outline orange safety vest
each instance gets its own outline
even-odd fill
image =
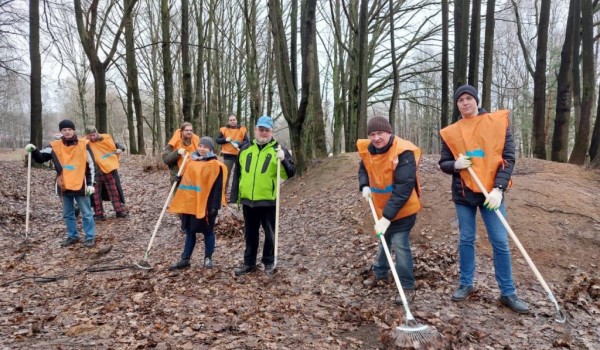
[[[224,138],[230,137],[232,141],[237,141],[241,145],[242,141],[243,141],[247,131],[246,127],[240,126],[242,127],[236,128],[220,127],[220,131]],[[221,153],[229,154],[238,156],[239,152],[239,149],[236,149],[230,142],[221,145]]]
[[[471,167],[488,192],[493,189],[495,179],[498,168],[503,165],[504,161],[502,157],[505,144],[506,132],[509,125],[510,110],[500,110],[495,112],[483,114],[476,117],[463,118],[439,131],[444,141],[449,147],[455,158],[462,154],[471,157],[472,165]],[[482,192],[470,175],[467,169],[462,169],[460,173],[461,178],[465,185],[472,191],[478,193]]]
[[[414,155],[417,167],[418,167],[421,157],[421,150],[411,142],[394,135],[394,140],[389,150],[382,154],[371,154],[368,150],[371,141],[367,139],[361,139],[357,140],[357,147],[359,155],[368,174],[371,194],[378,217],[380,218],[387,203],[392,194],[392,187],[394,180],[394,173],[398,163],[398,156],[405,151],[412,151]],[[420,186],[417,172],[417,183],[405,205],[400,209],[396,215],[391,221],[397,220],[415,214],[422,208],[422,204],[420,200]]]
[[[116,151],[116,146],[111,136],[107,134],[99,134],[99,138],[97,141],[91,142],[89,144],[94,157],[96,163],[100,169],[105,175],[119,168],[119,155],[115,153]]]
[[[227,173],[227,168],[223,163],[215,159],[207,161],[189,161],[185,167],[181,181],[169,208],[169,212],[174,213],[195,215],[197,219],[205,218],[207,210],[207,203],[211,189],[219,175],[221,170],[223,174],[222,199],[221,201],[222,205],[227,205],[225,194]]]
[[[87,153],[86,146],[89,141],[79,138],[77,144],[72,146],[67,146],[60,140],[51,141],[50,145],[56,156],[62,168],[62,174],[64,186],[63,190],[79,191],[83,186],[85,179],[85,175],[87,160]]]
[[[182,140],[182,134],[181,130],[177,130],[173,135],[171,139],[167,144],[172,146],[173,150],[177,151],[180,148],[184,148],[188,155],[192,153],[197,150],[198,146],[200,143],[200,137],[194,133],[192,136],[190,145],[185,145]],[[180,168],[183,161],[183,157],[179,157],[177,161],[178,166]]]

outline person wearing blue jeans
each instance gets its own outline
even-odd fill
[[[67,227],[67,239],[60,244],[64,248],[79,242],[74,202],[78,205],[82,218],[84,234],[84,245],[89,248],[95,247],[95,223],[91,206],[90,197],[95,191],[94,185],[95,171],[93,154],[86,139],[78,139],[75,130],[75,124],[70,120],[64,119],[59,124],[61,138],[51,141],[50,145],[40,151],[33,144],[29,144],[25,147],[26,151],[32,153],[32,159],[38,163],[42,163],[52,160],[57,173],[56,184],[57,191],[60,195],[63,203],[63,218]]]
[[[452,198],[455,204],[459,228],[459,249],[460,277],[459,286],[452,296],[452,301],[462,301],[467,299],[474,289],[476,221],[477,209],[481,213],[493,251],[495,275],[500,291],[500,302],[519,314],[529,312],[529,306],[517,297],[512,273],[510,252],[506,230],[494,211],[498,211],[506,217],[504,193],[511,183],[511,177],[515,162],[515,147],[509,125],[510,111],[504,109],[489,114],[482,108],[477,107],[479,102],[476,89],[468,84],[456,89],[454,99],[462,118],[440,131],[442,146],[439,164],[442,171],[452,175]],[[487,198],[470,173],[469,168],[474,172],[488,193]]]
[[[384,235],[388,247],[394,251],[396,259],[394,265],[408,301],[411,302],[415,294],[415,281],[413,273],[413,259],[410,246],[410,232],[416,221],[416,213],[421,209],[420,194],[420,189],[417,176],[417,170],[421,155],[421,150],[410,142],[393,135],[391,126],[387,119],[380,117],[372,117],[367,124],[367,134],[370,139],[362,139],[357,141],[357,149],[361,159],[358,172],[359,189],[366,200],[372,200],[378,220],[375,225],[375,233]],[[380,241],[373,269],[374,275],[363,282],[364,286],[370,286],[380,281],[388,281],[390,266]],[[403,302],[399,295],[395,301],[398,305]]]

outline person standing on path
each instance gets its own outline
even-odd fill
[[[32,152],[32,157],[36,162],[41,163],[52,160],[57,174],[56,182],[57,192],[60,193],[63,205],[63,216],[67,229],[67,239],[60,245],[64,247],[71,246],[79,241],[75,211],[75,202],[78,206],[82,217],[85,247],[91,248],[95,246],[95,223],[89,197],[95,192],[94,181],[95,171],[93,154],[86,139],[78,139],[75,130],[75,124],[70,120],[64,119],[59,124],[59,129],[62,135],[61,139],[51,141],[49,146],[40,151],[33,144],[29,144],[24,148],[28,152]]]
[[[528,305],[517,297],[512,272],[510,252],[506,230],[494,211],[499,210],[506,218],[506,210],[504,200],[504,193],[511,183],[511,177],[515,162],[515,146],[509,126],[510,110],[504,110],[488,113],[478,106],[479,101],[477,91],[473,86],[465,85],[455,90],[454,99],[462,118],[440,131],[442,146],[439,164],[442,171],[452,175],[452,199],[455,204],[459,227],[459,256],[460,278],[459,286],[452,296],[452,301],[462,301],[467,299],[474,289],[476,221],[476,215],[478,208],[484,222],[493,251],[493,257],[496,280],[500,290],[500,302],[519,314],[529,312]],[[484,185],[489,194],[488,198],[483,194],[466,168],[471,168]]]
[[[170,168],[170,178],[171,184],[177,180],[177,174],[182,163],[186,152],[188,155],[196,151],[200,142],[200,138],[198,135],[194,134],[192,124],[188,122],[183,122],[178,131],[175,131],[171,139],[164,148],[162,155],[163,162]]]
[[[237,161],[237,157],[242,147],[249,143],[249,140],[246,127],[238,125],[237,119],[235,115],[230,115],[228,119],[228,123],[226,126],[219,128],[219,135],[216,140],[217,144],[221,145],[221,154],[223,158],[223,161],[226,166],[228,171],[228,175],[226,179],[226,187],[229,188],[229,178]]]
[[[231,201],[235,200],[242,205],[244,220],[244,230],[245,242],[244,263],[234,270],[235,275],[240,276],[257,270],[256,261],[260,237],[259,230],[262,225],[265,235],[262,261],[266,275],[271,275],[275,273],[274,257],[274,233],[276,216],[277,162],[281,162],[280,179],[287,179],[295,176],[295,166],[291,154],[273,138],[273,119],[269,116],[262,116],[258,119],[255,129],[255,139],[240,150],[233,178]]]
[[[191,267],[190,260],[195,247],[198,233],[203,233],[205,242],[204,268],[213,268],[213,253],[215,249],[215,240],[214,225],[221,205],[226,205],[225,196],[225,184],[223,180],[227,175],[227,169],[223,163],[219,161],[214,153],[214,142],[212,138],[205,136],[200,139],[200,143],[197,150],[190,155],[191,159],[185,166],[179,182],[178,189],[170,205],[169,212],[180,214],[186,237],[184,246],[180,261],[170,266],[171,270],[185,269]]]
[[[94,220],[105,220],[103,205],[103,192],[106,193],[112,204],[118,218],[124,218],[128,216],[127,212],[124,205],[125,201],[118,171],[119,167],[119,156],[125,150],[125,146],[119,143],[115,143],[111,135],[107,134],[99,134],[97,130],[94,126],[87,126],[85,132],[97,167],[96,171],[95,192],[92,196],[92,202],[95,214]]]
[[[422,207],[420,199],[420,188],[417,175],[417,169],[421,156],[421,150],[409,141],[393,135],[391,126],[387,119],[382,117],[373,117],[368,121],[367,128],[368,139],[357,139],[357,149],[361,159],[358,172],[359,189],[366,200],[372,199],[379,219],[375,225],[375,233],[384,233],[384,237],[388,246],[393,248],[395,252],[395,268],[398,275],[408,301],[413,301],[415,294],[415,280],[413,272],[413,259],[410,244],[410,233],[415,224],[417,213]],[[388,261],[380,241],[373,269],[374,276],[362,283],[368,286],[372,285],[381,280],[388,280],[390,269]],[[402,298],[398,295],[394,301],[398,304],[402,304]]]

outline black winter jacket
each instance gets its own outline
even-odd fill
[[[438,164],[444,173],[452,174],[452,198],[455,203],[473,206],[477,206],[482,205],[485,201],[485,196],[481,193],[476,193],[470,190],[462,181],[460,176],[460,172],[454,169],[455,158],[447,144],[442,140],[441,156]],[[512,134],[509,127],[506,133],[504,148],[502,153],[503,163],[498,169],[494,181],[494,186],[505,191],[509,184],[515,163],[515,146]],[[479,111],[479,115],[487,113],[482,107]]]

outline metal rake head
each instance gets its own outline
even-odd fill
[[[438,349],[443,348],[443,339],[439,333],[434,328],[424,325],[418,325],[412,326],[405,325],[403,326],[398,326],[391,330],[393,343],[400,348],[425,349]]]

